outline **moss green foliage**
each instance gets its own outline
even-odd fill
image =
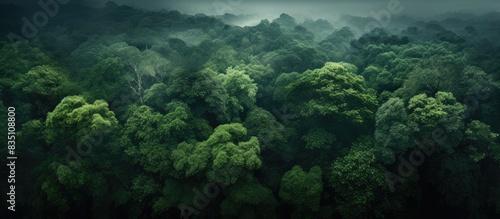
[[[470,144],[467,150],[471,159],[477,162],[488,156],[498,161],[500,160],[500,150],[495,142],[499,134],[492,132],[489,126],[477,120],[474,120],[468,124],[465,133],[465,137],[469,142]]]
[[[2,64],[1,70],[5,73],[5,78],[11,78],[13,79],[20,75],[25,73],[34,67],[42,65],[50,64],[52,60],[48,54],[44,53],[44,51],[35,43],[27,44],[29,43],[20,43],[14,46],[17,47],[6,45],[2,46],[0,60]]]
[[[254,180],[250,180],[250,182],[241,182],[235,185],[228,190],[228,194],[225,200],[221,204],[220,206],[222,218],[232,218],[236,217],[241,218],[276,218],[273,213],[277,202],[271,190],[261,185]]]
[[[58,98],[60,94],[65,93],[64,86],[68,84],[68,79],[64,73],[61,73],[62,70],[46,65],[34,67],[22,76],[20,83],[19,83],[14,86],[21,88],[23,92],[25,92],[30,95],[37,95],[44,96],[52,98]]]
[[[276,80],[277,75],[269,65],[265,66],[256,64],[250,64],[248,65],[239,65],[235,67],[235,70],[240,70],[245,72],[255,83],[258,87],[256,95],[256,100],[260,102],[260,104],[270,104],[275,89],[274,84],[275,78]]]
[[[228,108],[230,97],[222,82],[220,77],[217,77],[217,73],[211,69],[207,68],[196,72],[174,71],[168,84],[166,92],[170,98],[179,100],[184,102],[195,108],[197,114],[210,113],[216,114],[218,119],[222,121],[226,121],[229,120],[229,115]]]
[[[229,96],[228,102],[232,106],[229,108],[237,110],[235,113],[237,116],[239,112],[249,108],[253,107],[256,101],[256,96],[258,88],[254,82],[244,71],[238,70],[232,68],[228,68],[225,74],[220,74],[221,81]]]
[[[328,149],[333,144],[336,136],[322,129],[313,129],[309,131],[310,132],[301,138],[306,142],[306,146],[305,147],[309,149],[316,149],[314,148],[323,149]]]
[[[372,116],[377,105],[375,97],[364,90],[364,82],[363,78],[355,74],[356,67],[346,63],[326,63],[323,68],[304,72],[302,77],[288,86],[289,93],[287,98],[290,100],[290,107],[304,117],[319,116],[330,117],[340,121],[346,121],[359,124],[364,122],[365,119]]]
[[[438,140],[438,150],[443,150],[447,152],[453,151],[453,147],[455,147],[463,136],[464,122],[463,123],[465,108],[462,104],[458,103],[451,93],[439,92],[433,97],[429,97],[425,94],[420,94],[414,97],[409,101],[408,109],[410,113],[409,116],[410,120],[416,123],[418,127],[418,132],[421,138],[426,138],[433,139],[432,133],[437,128],[442,128],[448,137],[445,141]]]
[[[63,99],[52,112],[48,113],[45,125],[47,126],[46,133],[47,139],[49,143],[59,144],[62,142],[74,141],[80,144],[86,143],[100,135],[101,136],[108,134],[117,128],[118,122],[113,112],[109,110],[108,105],[105,101],[97,100],[91,104],[87,103],[84,98],[77,96],[68,96]]]
[[[500,218],[500,102],[499,93],[500,65],[499,18],[498,13],[481,15],[451,14],[433,17],[434,21],[406,16],[391,16],[391,23],[384,28],[369,28],[374,19],[352,16],[340,16],[336,21],[304,19],[283,14],[252,24],[257,17],[233,15],[190,15],[167,9],[150,11],[109,2],[102,8],[94,8],[71,2],[60,7],[58,13],[33,37],[12,44],[6,39],[0,42],[0,129],[7,130],[7,108],[16,107],[16,218],[325,218]],[[0,4],[0,35],[5,36],[21,27],[20,17],[34,14],[32,8]],[[1,147],[0,163],[7,163],[7,147]],[[2,178],[0,188],[9,188],[9,183]],[[3,168],[0,175],[7,176],[9,169]]]
[[[262,163],[258,156],[260,153],[259,143],[256,137],[252,137],[245,142],[243,138],[247,135],[247,130],[241,124],[235,123],[218,126],[208,139],[202,142],[191,143],[181,142],[172,153],[173,164],[176,170],[184,172],[187,177],[206,170],[208,179],[215,179],[216,174],[222,171],[230,165],[248,170],[254,170],[259,168]],[[237,175],[230,178],[231,184],[237,181]]]
[[[291,130],[287,129],[283,124],[279,123],[273,115],[269,112],[261,108],[256,108],[249,112],[245,121],[243,125],[248,129],[248,134],[251,136],[256,136],[258,139],[262,150],[266,150],[268,149],[278,151],[284,149]]]
[[[310,211],[315,212],[319,211],[320,207],[320,201],[323,190],[322,175],[322,171],[320,167],[316,166],[312,167],[309,172],[304,171],[300,166],[294,166],[292,169],[284,174],[282,179],[280,188],[279,195],[284,201],[288,203],[293,204],[296,209],[296,213],[299,214],[303,211]]]
[[[331,169],[332,171],[329,180],[331,186],[338,195],[338,204],[336,207],[340,214],[346,218],[358,218],[363,217],[368,213],[370,209],[375,209],[384,203],[384,193],[379,193],[376,191],[388,191],[387,183],[385,180],[385,174],[384,167],[376,162],[375,154],[369,139],[363,139],[354,144],[345,156],[333,162]]]
[[[109,83],[121,77],[124,72],[125,67],[121,60],[116,57],[111,58],[107,58],[100,61],[92,67],[86,75],[88,84],[87,86],[92,89],[89,91],[93,97],[102,98],[108,98],[110,101],[118,96],[118,91],[123,90],[123,85],[119,87],[119,84],[115,83]],[[122,79],[118,81],[123,81]]]
[[[387,163],[391,163],[395,161],[396,155],[403,153],[414,144],[412,137],[415,130],[415,126],[409,119],[403,101],[398,98],[391,98],[378,109],[376,116],[376,127],[374,135],[375,139],[375,153],[379,159]]]

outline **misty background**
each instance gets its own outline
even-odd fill
[[[163,9],[180,11],[181,13],[193,15],[201,13],[208,15],[221,15],[226,13],[238,15],[254,15],[257,23],[262,18],[271,19],[275,18],[282,13],[286,13],[291,15],[299,20],[307,18],[316,19],[320,18],[334,20],[341,15],[351,15],[363,17],[372,17],[372,14],[388,9],[388,3],[401,4],[402,12],[395,15],[407,15],[423,19],[429,18],[444,13],[455,12],[475,14],[482,14],[500,11],[500,1],[496,0],[477,0],[473,1],[469,0],[311,0],[307,1],[293,0],[182,0],[146,0],[142,1],[126,0],[115,0],[114,2],[120,5],[126,4],[140,9],[155,10]],[[109,0],[70,0],[71,3],[78,3],[89,6],[96,7],[103,7]],[[39,0],[2,0],[0,2],[25,5],[31,5],[36,4]]]

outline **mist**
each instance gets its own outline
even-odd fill
[[[335,18],[343,14],[365,17],[370,17],[375,12],[386,10],[393,5],[402,11],[398,14],[424,18],[444,13],[455,12],[481,14],[500,11],[500,2],[492,0],[480,0],[476,1],[464,0],[440,0],[436,1],[426,0],[356,0],[352,1],[346,0],[315,0],[305,1],[293,0],[289,1],[285,0],[205,0],[187,0],[183,1],[165,0],[150,0],[138,2],[131,0],[116,0],[116,4],[125,4],[144,9],[155,10],[160,8],[177,10],[186,14],[193,14],[203,13],[209,15],[221,15],[227,13],[234,14],[257,15],[265,18],[274,17],[282,13],[288,13],[299,19],[304,17],[315,18]],[[90,0],[84,2],[97,6],[102,6],[108,1],[102,0]]]
[[[460,14],[479,15],[500,11],[500,2],[493,0],[480,0],[476,1],[464,0],[440,0],[436,1],[426,0],[314,0],[307,1],[293,0],[186,0],[182,1],[176,0],[146,0],[142,1],[126,0],[115,0],[114,2],[119,5],[127,5],[137,9],[152,11],[165,10],[176,10],[184,14],[192,15],[201,14],[212,16],[228,14],[241,15],[237,21],[227,22],[230,24],[240,26],[251,26],[256,25],[263,19],[273,20],[283,13],[289,14],[293,17],[300,23],[308,19],[324,19],[334,23],[338,22],[340,17],[345,15],[370,18],[377,20],[386,19],[385,15],[390,15],[390,18],[405,16],[409,16],[421,20],[430,20],[439,19],[439,15],[450,13],[456,13],[455,17]],[[97,8],[104,7],[109,0],[69,0],[70,3],[79,4]],[[1,2],[28,6],[32,7],[36,6],[38,0],[1,0]]]
[[[358,16],[369,15],[370,11],[387,9],[388,3],[400,3],[404,9],[403,14],[426,16],[449,12],[485,13],[500,10],[500,2],[492,0],[479,0],[475,1],[465,0],[439,0],[435,1],[427,0],[356,0],[352,1],[344,0],[313,0],[307,1],[291,0],[187,0],[183,1],[167,0],[149,0],[145,1],[121,0],[114,1],[119,4],[125,4],[141,8],[149,9],[168,8],[174,9],[184,13],[189,13],[193,14],[200,13],[215,15],[223,13],[244,14],[292,13],[308,14],[312,16],[330,15],[339,13],[356,15]],[[82,0],[84,3],[98,6],[103,5],[108,1],[104,0]]]
[[[180,11],[181,13],[193,15],[201,13],[209,15],[222,15],[226,13],[238,15],[255,15],[265,18],[275,17],[283,12],[292,15],[297,18],[335,18],[341,15],[351,15],[363,17],[369,17],[382,10],[388,10],[389,7],[395,7],[402,11],[397,14],[423,18],[445,13],[454,12],[477,14],[481,14],[500,11],[500,2],[493,0],[478,0],[474,1],[466,0],[362,0],[311,0],[307,1],[293,0],[186,0],[182,1],[176,0],[146,0],[142,1],[126,0],[115,0],[114,2],[120,5],[127,5],[137,8],[149,10],[158,10],[163,9]],[[94,7],[103,7],[109,0],[70,0],[70,2],[82,4]],[[32,4],[38,2],[38,0],[26,0],[22,1],[14,0],[3,0],[0,2],[18,4]]]

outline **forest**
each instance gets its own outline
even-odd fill
[[[375,18],[343,15],[336,21],[324,19],[298,19],[287,13],[278,14],[272,19],[263,19],[255,25],[238,25],[248,17],[228,13],[220,15],[186,14],[173,9],[145,10],[108,1],[104,8],[72,3],[57,6],[58,12],[41,19],[36,17],[40,7],[34,3],[32,8],[9,4],[0,4],[0,124],[3,137],[9,129],[11,108],[15,107],[15,212],[9,209],[9,201],[2,201],[2,218],[276,218],[500,218],[500,60],[500,12],[482,14],[446,13],[426,20],[403,15],[393,16],[389,25],[366,27]],[[10,193],[7,139],[2,137],[0,180],[1,192]]]

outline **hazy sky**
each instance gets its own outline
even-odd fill
[[[166,7],[176,9],[186,13],[196,14],[194,13],[219,14],[227,12],[237,14],[255,14],[282,13],[282,12],[307,14],[312,16],[316,15],[344,13],[363,16],[365,15],[369,16],[371,11],[377,12],[381,10],[387,9],[389,2],[399,2],[405,14],[425,16],[438,13],[453,11],[480,13],[495,10],[500,11],[500,0],[148,0],[144,1],[124,0],[115,0],[118,4],[125,3],[146,8],[155,8]],[[99,0],[88,0],[90,1],[99,2]]]
[[[461,12],[482,13],[494,11],[500,11],[500,0],[114,0],[119,4],[127,4],[135,7],[147,9],[157,9],[162,8],[175,9],[188,14],[204,13],[208,15],[229,13],[238,14],[257,14],[263,17],[274,17],[282,13],[288,13],[300,17],[300,15],[315,18],[320,18],[335,17],[341,14],[348,14],[367,17],[382,10],[387,10],[389,2],[399,2],[402,12],[398,14],[406,14],[421,17],[447,12]],[[102,6],[109,0],[69,0],[75,2],[83,2],[97,6]],[[36,4],[37,0],[0,0],[3,2],[29,2]]]

